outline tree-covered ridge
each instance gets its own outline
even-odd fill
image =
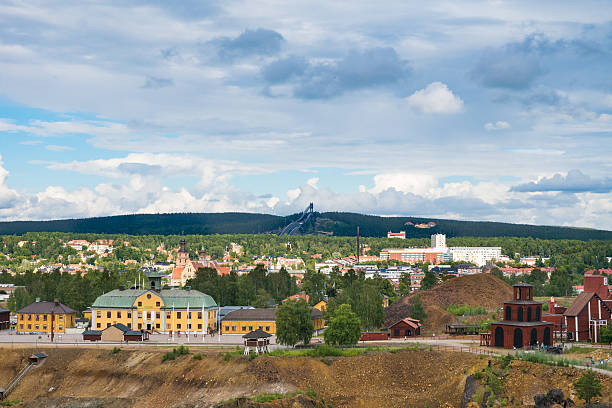
[[[276,233],[299,215],[294,215],[285,217],[266,214],[242,213],[175,213],[171,214],[140,214],[65,220],[0,222],[0,235],[23,234],[31,232],[105,233],[109,234],[156,235],[201,234],[253,234]],[[305,232],[313,234],[325,233],[337,236],[354,236],[359,225],[361,235],[365,237],[385,237],[388,231],[405,231],[408,238],[427,238],[434,233],[443,233],[450,237],[496,237],[509,236],[548,239],[605,240],[612,240],[612,231],[581,228],[516,224],[482,221],[461,221],[414,217],[383,217],[353,213],[333,212],[315,213],[305,227]],[[433,221],[436,225],[430,228],[419,228],[405,223],[419,224]]]

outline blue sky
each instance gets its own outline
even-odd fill
[[[314,201],[316,210],[579,226],[612,229],[612,76],[612,4],[608,2],[508,2],[504,1],[424,2],[387,1],[382,4],[356,0],[347,4],[323,1],[180,1],[7,1],[0,3],[0,220],[67,218],[131,213],[244,211],[283,214],[294,213]]]

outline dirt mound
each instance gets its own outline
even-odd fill
[[[500,279],[489,274],[476,274],[450,279],[429,290],[419,291],[401,298],[385,309],[385,325],[388,326],[410,315],[410,304],[414,296],[419,295],[426,309],[428,316],[424,325],[424,331],[436,331],[443,330],[445,325],[456,321],[457,317],[443,309],[453,304],[460,305],[482,306],[490,312],[502,306],[504,300],[512,299],[512,287]]]

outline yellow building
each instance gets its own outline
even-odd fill
[[[57,299],[53,302],[43,301],[37,301],[17,311],[17,324],[16,328],[18,333],[51,333],[51,329],[55,333],[65,333],[66,329],[75,327],[76,311],[62,304]]]
[[[269,309],[238,309],[227,314],[221,322],[221,334],[245,334],[255,330],[260,329],[270,334],[276,334],[276,324],[275,319],[277,308],[271,308]],[[312,309],[311,316],[313,323],[315,333],[324,328],[324,320],[321,311],[317,309]]]
[[[317,309],[323,312],[325,311],[327,307],[327,302],[324,300],[322,300],[313,306],[314,309]]]
[[[161,290],[161,275],[151,275],[150,280],[152,289],[129,289],[119,288],[98,297],[91,308],[91,330],[103,330],[115,324],[120,323],[133,330],[146,330],[150,332],[169,333],[173,332],[184,333],[198,333],[205,334],[217,328],[217,305],[212,297],[198,291],[187,288],[183,290]]]

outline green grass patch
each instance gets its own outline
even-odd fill
[[[172,351],[165,353],[162,357],[162,362],[175,360],[178,356],[190,354],[190,352],[189,347],[187,347],[182,345],[176,348],[175,349],[174,347]],[[200,354],[200,358],[201,360],[201,356]]]
[[[111,350],[111,354],[116,354],[120,352],[121,350],[120,348],[116,347],[115,347]]]
[[[573,344],[567,352],[568,353],[583,354],[587,354],[592,352],[596,350],[596,349],[591,348],[587,347],[582,347],[574,345]]]
[[[488,314],[485,308],[481,306],[477,306],[463,305],[452,304],[445,309],[453,315],[460,316],[470,316]]]

